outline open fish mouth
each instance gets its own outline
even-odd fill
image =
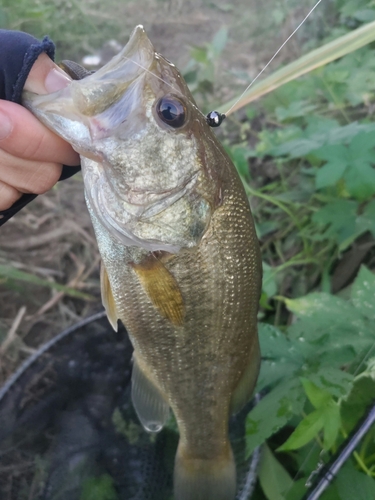
[[[74,80],[66,87],[56,92],[45,95],[38,95],[27,91],[23,93],[23,105],[34,113],[45,124],[70,143],[79,154],[97,161],[101,158],[101,153],[95,145],[95,141],[111,136],[116,128],[122,124],[134,111],[134,107],[141,97],[143,77],[149,70],[155,56],[155,51],[142,26],[138,25],[123,50],[102,68],[80,80]]]

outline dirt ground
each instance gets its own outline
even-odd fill
[[[19,280],[0,277],[0,384],[4,381],[19,363],[44,342],[81,318],[101,309],[99,278],[99,257],[93,232],[83,197],[83,186],[81,176],[60,183],[49,193],[39,197],[1,228],[0,253],[0,265],[26,273],[43,281],[43,285]],[[181,68],[185,67],[190,58],[191,45],[201,46],[209,42],[221,26],[229,26],[229,39],[222,56],[216,82],[220,92],[220,99],[229,99],[239,94],[235,89],[244,89],[244,81],[235,76],[241,72],[253,77],[295,26],[307,10],[301,5],[275,29],[270,19],[274,13],[275,1],[266,1],[261,5],[253,0],[246,2],[242,1],[211,3],[207,1],[198,2],[177,0],[148,2],[142,1],[122,3],[118,13],[124,20],[123,39],[119,40],[121,44],[125,42],[132,28],[140,22],[144,25],[157,50]],[[296,38],[278,60],[277,64],[299,56],[299,42]],[[76,298],[54,288],[56,282],[88,295],[87,299]]]

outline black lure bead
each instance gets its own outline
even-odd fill
[[[220,126],[223,121],[226,117],[226,115],[217,111],[212,111],[206,115],[206,119],[209,126],[212,127],[216,127]]]

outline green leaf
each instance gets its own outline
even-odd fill
[[[324,409],[320,408],[319,410],[316,410],[305,417],[299,424],[291,435],[283,445],[279,447],[277,451],[285,451],[294,450],[299,448],[303,446],[316,437],[319,432],[320,432],[324,425]]]
[[[347,164],[337,162],[328,162],[318,170],[316,177],[316,188],[321,189],[327,187],[335,186],[342,177],[345,172],[347,168]]]
[[[354,376],[351,374],[333,366],[324,366],[316,373],[309,373],[309,380],[319,388],[328,392],[332,396],[339,399],[347,395],[351,391],[354,380]],[[337,366],[340,366],[340,360],[337,361]]]
[[[348,149],[347,147],[341,144],[335,145],[327,145],[321,148],[314,152],[314,156],[319,158],[328,162],[337,163],[345,165],[345,166],[349,164]]]
[[[369,269],[362,265],[358,274],[352,286],[351,295],[353,304],[358,311],[371,320],[375,320],[375,276]]]
[[[360,201],[364,201],[367,200],[375,194],[375,171],[372,165],[365,162],[362,162],[347,169],[344,175],[344,180],[349,194]]]
[[[250,456],[253,450],[282,427],[295,415],[300,414],[306,399],[303,389],[298,379],[293,379],[282,382],[272,389],[247,416],[246,425],[246,455]]]
[[[366,161],[375,160],[375,153],[374,149],[375,145],[375,137],[373,133],[364,131],[353,137],[351,141],[349,146],[351,154],[353,159],[366,157]],[[369,155],[367,157],[366,153]]]
[[[294,362],[298,367],[302,363],[301,359],[301,355],[297,345],[292,344],[285,334],[277,328],[267,323],[259,323],[258,328],[262,357],[268,359],[273,359],[279,361],[283,359]]]
[[[311,317],[317,313],[322,314],[327,318],[327,316],[333,316],[338,313],[340,314],[345,312],[348,307],[348,303],[344,300],[340,298],[327,293],[312,293],[303,297],[295,299],[285,299],[285,302],[289,310],[294,313],[299,317]],[[350,313],[345,316],[350,317]],[[341,323],[341,318],[337,318]]]
[[[326,144],[338,144],[347,143],[359,134],[366,133],[366,132],[370,133],[375,131],[375,124],[361,124],[357,122],[353,122],[349,124],[341,127],[332,128],[327,134],[326,140]]]
[[[341,421],[340,410],[339,405],[331,399],[324,409],[324,442],[323,440],[324,449],[329,450],[333,446],[336,441],[341,425]]]
[[[343,466],[336,479],[337,487],[341,500],[371,500],[375,498],[375,481],[373,479],[362,472],[357,471],[354,467],[353,463],[350,461]]]
[[[289,474],[274,456],[268,446],[265,443],[262,448],[262,452],[259,471],[258,475],[261,487],[265,495],[268,500],[285,500],[285,494],[292,486],[293,482]]]
[[[281,107],[276,107],[275,111],[277,119],[281,122],[291,118],[302,117],[307,115],[311,113],[315,110],[316,106],[306,102],[302,101],[293,101],[287,108]]]
[[[282,145],[272,149],[268,152],[275,156],[279,156],[290,155],[291,158],[296,158],[305,156],[309,154],[310,152],[320,148],[324,143],[327,138],[320,134],[314,137],[308,138],[295,139],[285,143]]]
[[[279,383],[283,380],[290,379],[294,373],[299,367],[292,363],[288,360],[284,359],[278,360],[280,359],[269,361],[271,360],[263,359],[262,360],[260,371],[256,387],[256,392],[259,392],[266,388],[269,388]],[[304,358],[301,358],[301,362],[302,362]]]
[[[228,30],[226,27],[222,27],[214,36],[211,43],[216,57],[217,56],[222,52],[226,45],[228,37]]]
[[[354,201],[342,199],[329,203],[312,215],[312,221],[321,226],[327,226],[321,237],[323,239],[335,238],[339,244],[344,242],[351,237],[355,236],[356,232],[356,222],[358,203]]]
[[[318,409],[326,405],[331,398],[331,394],[329,392],[318,387],[312,382],[305,378],[301,377],[300,379],[305,390],[307,396],[310,401],[315,408]]]
[[[300,339],[301,345],[310,344],[308,355],[315,358],[319,363],[327,363],[336,356],[336,352],[332,355],[333,350],[347,349],[349,346],[357,352],[370,348],[374,341],[373,327],[353,305],[339,297],[324,293],[314,293],[298,299],[285,299],[286,304],[289,309],[302,319],[301,323],[297,322],[289,328],[289,337],[292,342],[296,339]],[[314,352],[311,352],[311,347],[314,347]],[[350,358],[353,359],[353,353]]]

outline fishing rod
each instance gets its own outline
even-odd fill
[[[317,476],[303,497],[302,500],[318,500],[324,492],[336,477],[341,468],[350,457],[362,439],[375,423],[375,401],[364,416],[341,446],[337,453],[332,457],[328,463],[324,465],[320,463],[317,470],[312,473]]]

